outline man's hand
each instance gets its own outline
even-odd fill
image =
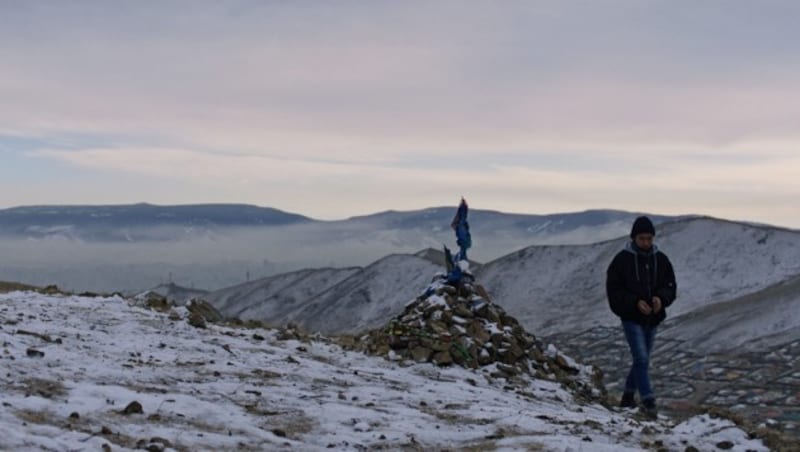
[[[637,304],[637,307],[642,314],[646,315],[650,315],[653,311],[653,310],[648,303],[644,300],[639,300]]]
[[[659,313],[662,308],[662,302],[660,298],[656,296],[657,297],[653,297],[652,302],[652,308],[654,313]]]

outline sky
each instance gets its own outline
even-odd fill
[[[298,1],[247,1],[73,2],[0,0],[0,208],[34,204],[114,204],[140,202],[167,204],[227,202],[269,206],[322,219],[336,219],[390,209],[401,210],[456,204],[463,194],[473,207],[511,212],[548,213],[607,208],[669,214],[693,213],[800,228],[800,27],[800,2],[711,0],[697,2],[630,0],[584,1]]]

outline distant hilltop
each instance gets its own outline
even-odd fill
[[[334,221],[323,221],[273,208],[242,204],[208,204],[163,206],[141,203],[129,205],[76,205],[24,206],[0,210],[0,237],[23,238],[35,240],[53,238],[93,242],[112,242],[171,241],[217,233],[233,228],[289,227],[303,225],[314,225],[334,232],[351,226],[363,232],[383,230],[446,232],[453,215],[453,207],[435,207],[412,211],[396,211],[392,210]],[[625,224],[641,213],[612,210],[591,210],[582,212],[545,215],[513,214],[490,210],[473,209],[471,215],[473,230],[488,239],[499,230],[504,235],[536,237],[563,235],[598,227],[601,237],[603,228],[611,224]],[[653,215],[653,219],[658,222],[688,217]],[[575,241],[565,236],[565,242]]]

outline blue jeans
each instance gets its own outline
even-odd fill
[[[656,326],[647,326],[631,321],[622,321],[624,332],[631,351],[633,362],[625,383],[625,392],[634,393],[638,390],[640,395],[640,400],[654,399],[654,395],[652,389],[648,372],[650,357],[654,342],[657,328]]]

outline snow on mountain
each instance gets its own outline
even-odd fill
[[[470,224],[472,236],[475,241],[472,257],[480,261],[492,259],[531,244],[587,244],[616,237],[628,230],[637,213],[609,210],[593,210],[581,212],[544,215],[514,214],[470,208]],[[341,240],[356,238],[361,241],[391,244],[394,252],[412,253],[416,250],[427,248],[441,249],[441,244],[452,242],[453,232],[449,226],[455,213],[453,207],[438,207],[406,212],[390,211],[323,224],[327,231]],[[671,217],[654,215],[654,221],[665,221],[681,217]],[[357,235],[351,235],[351,231],[357,231]]]
[[[207,294],[204,298],[209,301],[224,314],[231,317],[238,317],[244,320],[251,319],[267,319],[271,322],[284,322],[294,312],[342,281],[358,273],[361,269],[355,268],[335,269],[334,268],[304,270],[278,275],[223,289]]]
[[[478,280],[486,287],[492,297],[497,300],[529,330],[544,335],[570,330],[577,332],[590,326],[612,322],[612,317],[604,303],[604,280],[606,267],[621,246],[619,242],[580,246],[533,246],[484,265],[477,273]]]
[[[665,324],[661,331],[664,338],[677,338],[694,344],[694,350],[703,353],[720,352],[733,349],[744,351],[753,351],[764,350],[774,346],[800,340],[800,275],[752,294],[746,295],[730,301],[715,304],[701,308],[673,319]]]
[[[426,260],[406,255],[391,255],[368,266],[346,280],[332,288],[292,315],[291,319],[312,330],[326,333],[338,331],[340,326],[346,326],[340,332],[355,332],[380,325],[393,315],[401,311],[404,305],[416,297],[430,283],[432,276],[443,269]]]
[[[363,268],[306,270],[273,277],[224,289],[208,294],[205,298],[225,315],[266,321],[272,324],[282,324],[293,321],[307,329],[324,332],[354,332],[380,324],[390,317],[410,300],[416,297],[430,282],[432,277],[443,268],[425,259],[408,255],[391,255]]]
[[[799,316],[781,316],[765,306],[776,302],[767,294],[759,297],[755,295],[800,274],[800,232],[706,218],[695,218],[658,225],[657,243],[673,262],[678,282],[678,299],[669,310],[670,318],[706,309],[705,323],[698,321],[698,331],[706,335],[735,315],[718,316],[712,305],[744,297],[736,304],[754,325],[775,325],[771,328],[749,328],[756,335],[765,335],[800,327]],[[413,299],[444,266],[433,264],[441,258],[433,249],[415,255],[394,255],[360,270],[344,270],[342,280],[325,276],[334,270],[312,270],[280,276],[222,290],[209,295],[209,300],[226,314],[281,323],[292,320],[305,327],[331,333],[351,332],[388,321],[396,307]],[[605,292],[606,267],[629,239],[621,238],[590,245],[531,246],[478,267],[474,273],[496,301],[538,336],[580,332],[596,326],[616,326],[619,320],[608,310]],[[789,295],[782,303],[788,308],[798,306]],[[718,338],[719,344],[732,344],[722,333]],[[280,295],[283,287],[291,287],[291,295]],[[758,306],[749,307],[755,299],[762,300]]]
[[[121,298],[81,298],[18,292],[0,296],[0,332],[4,339],[4,352],[0,360],[0,402],[0,450],[135,450],[302,450],[433,449],[591,451],[635,451],[652,448],[714,450],[722,446],[737,451],[768,449],[729,421],[702,416],[680,422],[661,417],[657,422],[641,422],[629,412],[611,411],[601,406],[583,404],[556,383],[531,378],[525,390],[508,390],[503,379],[487,378],[491,369],[436,368],[428,364],[402,364],[345,351],[324,337],[310,342],[281,340],[275,330],[246,330],[214,325],[198,330],[175,317],[131,306]],[[177,314],[184,318],[187,313],[182,307]]]
[[[756,226],[708,218],[667,224],[657,242],[668,254],[675,267],[679,288],[679,299],[670,311],[674,315],[683,314],[713,303],[729,300],[760,291],[800,274],[800,232],[796,231],[763,226]]]
[[[722,302],[753,294],[800,274],[800,232],[760,226],[755,226],[708,218],[694,218],[657,226],[656,244],[669,256],[675,269],[678,286],[678,298],[668,311],[672,318]],[[582,246],[533,246],[486,264],[479,269],[477,276],[495,298],[501,300],[506,310],[517,318],[529,329],[543,335],[582,331],[591,327],[616,325],[618,321],[608,309],[605,293],[605,274],[608,264],[628,239],[622,239]],[[800,326],[796,321],[786,327]]]

